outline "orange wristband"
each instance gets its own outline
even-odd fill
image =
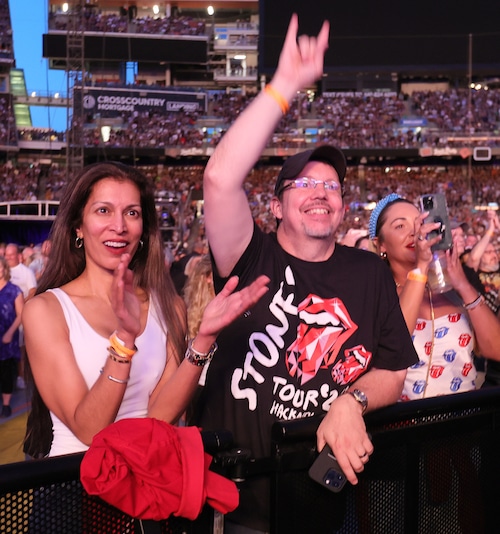
[[[117,336],[115,331],[110,337],[109,340],[111,348],[113,349],[117,356],[122,358],[131,359],[133,355],[137,352],[137,348],[134,344],[134,348],[132,349],[127,348],[121,340]]]
[[[407,280],[413,281],[417,281],[425,284],[427,281],[427,275],[423,274],[419,272],[416,272],[416,270],[413,270],[407,273]]]
[[[267,84],[264,89],[264,92],[273,98],[279,105],[283,115],[286,115],[290,108],[289,104],[283,95],[271,85]]]

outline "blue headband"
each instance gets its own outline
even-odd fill
[[[395,200],[403,198],[399,195],[395,193],[391,193],[382,199],[377,203],[370,216],[369,225],[369,237],[373,240],[376,236],[376,231],[378,219],[381,213],[385,208],[389,204],[395,201]]]

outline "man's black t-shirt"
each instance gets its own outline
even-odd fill
[[[219,349],[209,367],[205,385],[196,406],[197,416],[194,422],[206,430],[226,429],[232,432],[236,446],[249,449],[255,458],[270,456],[271,424],[277,420],[286,420],[326,413],[331,403],[347,386],[372,367],[393,370],[405,369],[418,360],[401,312],[393,278],[387,266],[373,253],[338,245],[330,258],[322,262],[306,262],[286,253],[277,242],[276,234],[265,234],[255,226],[252,241],[231,274],[240,276],[239,287],[244,287],[263,273],[271,279],[270,290],[254,307],[222,332],[218,339]],[[242,491],[240,506],[234,514],[239,517],[236,521],[261,530],[268,528],[265,510],[261,510],[257,501],[265,501],[266,495],[248,495]],[[215,289],[220,291],[226,280],[218,277],[214,268]]]

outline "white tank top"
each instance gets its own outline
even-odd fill
[[[151,298],[148,313],[147,322],[143,332],[136,340],[137,352],[134,356],[133,363],[131,367],[130,378],[119,410],[116,419],[146,417],[149,398],[160,378],[166,365],[166,351],[167,341],[166,336],[162,328],[159,314],[155,302]],[[98,334],[88,323],[67,294],[59,288],[49,290],[55,295],[61,305],[69,331],[71,345],[78,365],[89,389],[97,380],[108,356],[109,339]],[[49,456],[54,456],[87,450],[88,446],[78,440],[67,426],[51,412],[54,436]]]

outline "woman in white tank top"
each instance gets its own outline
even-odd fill
[[[214,354],[216,338],[221,329],[252,306],[266,291],[267,278],[261,277],[240,292],[233,293],[238,281],[234,277],[207,308],[198,335],[186,346],[186,316],[183,302],[177,295],[165,265],[152,185],[149,180],[135,169],[116,163],[98,163],[86,168],[67,185],[51,233],[51,253],[35,297],[25,306],[23,316],[29,365],[34,381],[34,393],[25,442],[25,452],[34,457],[72,453],[87,449],[95,434],[118,419],[133,417],[153,417],[175,424],[186,408],[196,387],[203,366]]]

